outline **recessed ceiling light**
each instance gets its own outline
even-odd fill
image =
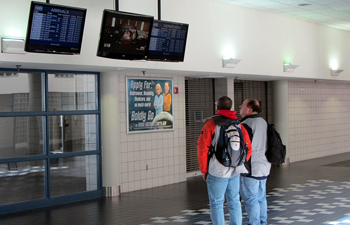
[[[298,6],[309,6],[313,4],[303,3],[302,4],[298,4]]]

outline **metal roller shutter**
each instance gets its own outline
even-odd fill
[[[185,79],[185,94],[186,126],[186,167],[187,173],[199,171],[199,167],[197,157],[197,150],[196,146],[199,135],[204,124],[201,119],[212,116],[214,112],[215,102],[214,98],[213,81],[212,79]]]
[[[238,119],[242,119],[240,115],[239,114],[239,107],[243,102],[244,100],[249,98],[253,98],[257,99],[260,103],[262,108],[262,116],[266,121],[267,113],[267,89],[266,91],[267,82],[261,81],[253,81],[235,80],[234,83],[234,110],[236,110]]]

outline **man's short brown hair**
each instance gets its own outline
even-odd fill
[[[219,110],[230,110],[232,107],[232,101],[229,97],[225,96],[220,97],[217,101],[217,105]]]

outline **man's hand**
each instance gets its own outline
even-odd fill
[[[202,173],[203,180],[206,182],[207,177],[208,173]]]

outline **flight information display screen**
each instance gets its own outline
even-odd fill
[[[74,8],[66,6],[62,6],[45,3],[32,2],[28,26],[25,50],[31,52],[58,53],[79,54],[81,46],[83,32],[86,14],[86,9]]]
[[[185,52],[186,43],[188,30],[188,24],[177,23],[175,22],[161,21],[155,20],[153,24],[150,42],[149,48],[148,59],[152,60],[167,61],[183,61]]]

